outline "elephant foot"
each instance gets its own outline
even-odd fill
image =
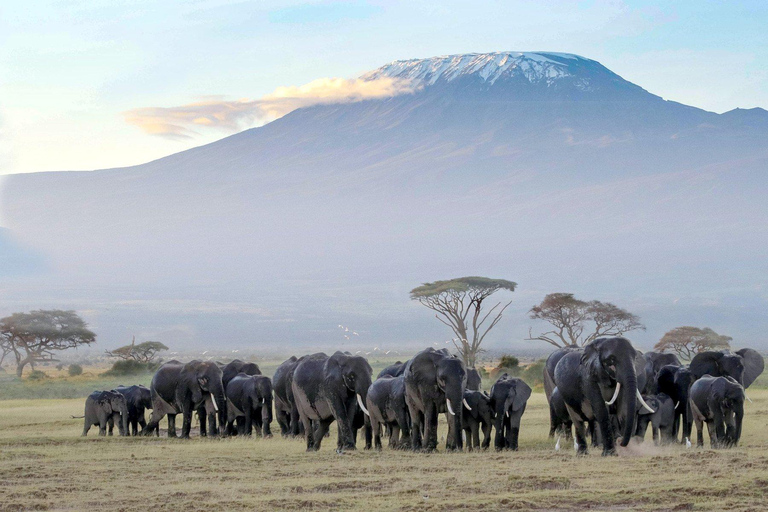
[[[617,452],[615,448],[611,448],[613,449],[604,449],[601,455],[604,457],[609,456],[618,456]]]

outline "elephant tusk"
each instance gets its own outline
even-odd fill
[[[215,411],[218,412],[219,410],[216,400],[213,394],[209,395],[211,396],[212,403]]]
[[[465,398],[464,397],[463,402],[464,406],[469,410],[471,411],[472,409],[469,405]]]
[[[449,399],[446,399],[446,402],[448,410],[451,415],[455,416],[455,412],[453,410],[451,406],[450,401]]]
[[[676,401],[675,408],[676,409],[677,409],[680,403],[679,400],[677,403]]]
[[[358,394],[356,394],[358,403],[365,415],[370,416],[369,412],[368,411],[365,407],[362,400],[361,396]]]
[[[613,405],[613,403],[617,400],[621,386],[619,382],[616,383],[616,388],[612,397],[607,403],[606,401],[606,405]]]
[[[645,402],[640,393],[636,388],[636,395],[642,406],[646,409],[651,413],[657,412],[653,409]]]
[[[505,412],[505,416],[508,417],[509,417],[509,410],[506,410]]]
[[[751,399],[746,395],[746,392],[744,395],[747,400],[751,403],[753,403]]]

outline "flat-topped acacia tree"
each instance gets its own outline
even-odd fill
[[[484,311],[483,306],[485,301],[498,291],[514,291],[518,284],[508,280],[471,276],[424,284],[410,291],[410,297],[436,312],[436,318],[449,327],[457,337],[453,339],[453,344],[459,352],[467,367],[474,367],[483,341],[488,332],[501,320],[503,312],[511,302],[499,302]]]

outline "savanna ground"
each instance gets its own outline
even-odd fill
[[[523,419],[519,451],[421,454],[397,451],[335,453],[335,429],[318,453],[305,453],[304,441],[289,439],[242,439],[99,438],[94,428],[87,438],[81,438],[82,420],[69,417],[82,414],[84,397],[93,389],[140,382],[147,384],[150,377],[106,379],[93,376],[87,369],[83,376],[38,383],[19,382],[8,378],[0,381],[0,511],[33,510],[357,510],[583,510],[765,510],[768,503],[768,393],[765,376],[749,390],[742,443],[738,449],[722,450],[654,447],[650,441],[621,451],[620,457],[602,458],[598,449],[578,458],[567,444],[557,453],[554,440],[548,439],[548,415],[545,396],[540,392],[533,393]],[[265,365],[264,373],[271,376],[274,366]],[[28,398],[72,395],[78,398]],[[446,434],[442,424],[440,438]]]

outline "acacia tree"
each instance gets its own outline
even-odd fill
[[[693,358],[696,354],[703,351],[729,349],[732,338],[725,335],[720,335],[708,327],[700,328],[689,326],[681,326],[668,331],[654,347],[653,349],[661,352],[668,351],[673,351],[682,358],[689,360]]]
[[[169,348],[160,342],[154,341],[147,341],[136,345],[134,336],[131,344],[109,351],[105,351],[108,356],[118,358],[124,360],[133,360],[138,362],[147,364],[153,362],[157,354],[162,351],[167,351]]]
[[[21,378],[25,366],[29,364],[33,368],[36,363],[44,361],[55,361],[54,352],[89,344],[94,343],[96,335],[87,328],[86,322],[73,311],[53,310],[38,310],[28,313],[15,313],[7,317],[0,319],[0,343],[4,352],[3,359],[9,354],[13,355],[16,362],[16,375]]]
[[[541,303],[531,308],[529,312],[529,318],[536,320],[542,320],[550,324],[553,329],[534,336],[530,327],[528,340],[544,341],[556,347],[583,346],[600,337],[607,336],[618,336],[630,331],[646,329],[637,316],[611,303],[598,301],[584,301],[577,299],[570,293],[553,293],[547,295]]]
[[[410,291],[410,298],[436,312],[436,318],[449,327],[457,337],[453,343],[468,367],[474,367],[483,340],[488,333],[500,320],[504,311],[511,302],[498,302],[487,310],[482,309],[485,301],[499,290],[515,291],[517,284],[508,280],[479,277],[463,277],[449,280],[426,283]]]

